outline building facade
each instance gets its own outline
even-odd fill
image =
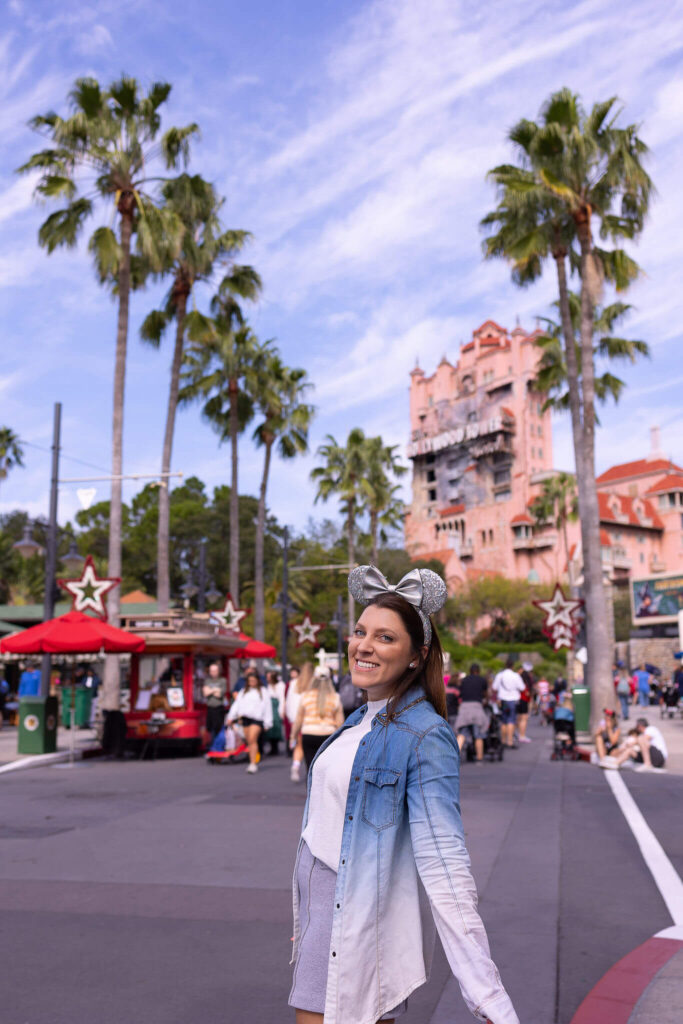
[[[576,580],[580,580],[582,569],[579,523],[568,523],[568,549],[552,524],[537,524],[529,509],[553,471],[551,417],[534,385],[538,355],[536,335],[517,326],[510,332],[489,319],[474,332],[471,341],[461,346],[456,364],[444,358],[430,377],[418,365],[410,375],[410,440],[406,451],[412,463],[412,500],[405,519],[405,541],[408,552],[416,559],[436,558],[443,563],[450,590],[483,573],[495,573],[542,583],[567,579],[570,558]],[[628,582],[629,576],[683,570],[683,471],[659,451],[658,430],[653,428],[651,453],[646,458],[610,468],[598,478],[602,552],[605,574],[616,584]]]

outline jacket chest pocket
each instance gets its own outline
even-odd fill
[[[395,823],[397,810],[397,783],[402,773],[390,769],[367,767],[364,770],[364,790],[361,817],[363,821],[376,830],[380,830],[391,826]]]

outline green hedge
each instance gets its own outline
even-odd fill
[[[453,668],[467,671],[471,662],[477,662],[484,671],[496,671],[502,668],[505,656],[511,651],[519,661],[524,661],[524,655],[532,651],[541,656],[541,661],[534,666],[535,675],[542,674],[551,679],[559,675],[564,675],[566,670],[564,659],[559,659],[549,644],[542,642],[526,644],[506,644],[494,642],[486,642],[476,645],[467,645],[459,643],[445,629],[440,635],[443,648],[450,654]]]

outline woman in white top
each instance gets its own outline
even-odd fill
[[[260,756],[258,749],[258,741],[261,730],[270,728],[273,722],[271,699],[267,689],[262,683],[257,671],[249,668],[246,675],[244,689],[238,692],[227,716],[229,722],[237,722],[243,729],[249,752],[249,764],[246,770],[249,774],[257,773]]]

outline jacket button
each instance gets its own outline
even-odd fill
[[[340,905],[341,906],[338,902],[336,905],[337,909],[340,909]]]
[[[352,821],[353,819],[353,815],[349,815],[349,820]]]
[[[360,777],[359,776],[355,776],[355,781],[359,781],[360,779]]]
[[[341,862],[342,864],[343,866],[346,862],[345,858],[344,860],[343,858]]]
[[[333,956],[331,957],[336,957],[336,952],[333,951],[331,955]]]
[[[362,741],[361,745],[363,746],[366,745],[366,741]]]

